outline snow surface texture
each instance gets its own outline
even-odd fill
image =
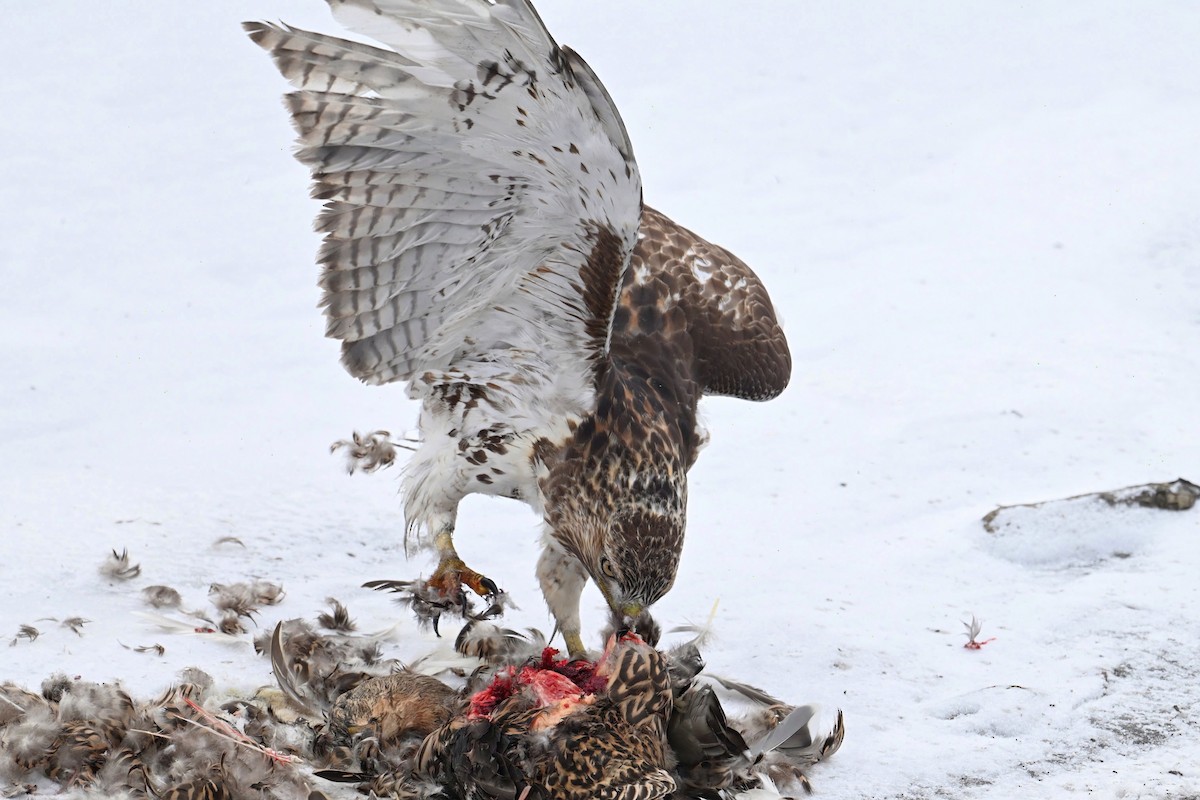
[[[544,0],[537,4],[553,34],[585,55],[617,101],[632,135],[649,202],[747,260],[764,278],[787,325],[797,363],[791,388],[768,405],[706,400],[713,440],[691,475],[690,529],[677,586],[655,609],[665,625],[701,619],[721,599],[708,667],[790,699],[844,707],[849,731],[842,751],[812,774],[820,798],[1200,797],[1200,514],[1123,509],[1103,518],[1031,518],[1013,538],[985,533],[979,520],[991,508],[1200,474],[1196,405],[1200,392],[1200,6],[1190,3],[728,3]],[[0,220],[0,543],[0,677],[35,687],[54,670],[122,684],[147,697],[196,664],[233,693],[272,683],[269,664],[244,645],[164,632],[139,617],[141,587],[168,583],[191,609],[206,605],[208,584],[262,578],[282,583],[288,595],[257,622],[312,616],[336,595],[367,631],[401,622],[388,655],[425,652],[432,644],[381,595],[358,588],[364,580],[429,574],[428,561],[405,561],[395,471],[348,479],[327,445],[357,429],[402,431],[417,418],[401,387],[364,388],[340,370],[335,342],[322,340],[306,174],[291,158],[282,80],[237,24],[251,16],[336,32],[323,3],[268,0],[174,5],[25,3],[7,8],[0,74],[5,161]],[[522,606],[507,621],[550,628],[533,577],[538,522],[520,503],[481,500],[464,505],[458,542],[465,559],[499,581]],[[97,568],[112,549],[127,548],[142,574],[125,583],[101,576]],[[585,630],[594,639],[604,616],[597,593],[585,594]],[[982,650],[964,650],[961,620],[982,619]],[[47,618],[87,617],[79,635]],[[23,623],[43,633],[7,646]],[[162,657],[121,647],[165,646]]]

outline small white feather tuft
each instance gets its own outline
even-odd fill
[[[100,567],[101,574],[107,577],[124,581],[140,576],[141,568],[139,564],[131,564],[129,554],[125,548],[119,553],[114,549]]]

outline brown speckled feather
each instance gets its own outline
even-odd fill
[[[708,242],[651,207],[643,207],[638,243],[625,279],[614,323],[613,337],[635,341],[641,334],[656,338],[688,365],[687,371],[706,394],[728,395],[751,400],[765,400],[777,396],[788,384],[791,371],[790,352],[767,291],[755,273],[731,252]],[[683,324],[672,323],[671,310],[681,309]]]

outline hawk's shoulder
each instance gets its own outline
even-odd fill
[[[744,262],[725,249],[707,241],[650,207],[643,208],[637,244],[623,285],[614,321],[613,338],[631,343],[649,335],[675,343],[672,349],[694,365],[695,379],[705,393],[727,395],[753,400],[767,400],[779,394],[788,384],[791,372],[791,355],[770,298],[760,279]]]

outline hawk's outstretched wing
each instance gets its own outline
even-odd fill
[[[608,95],[582,58],[555,44],[527,0],[329,0],[335,15],[346,27],[394,48],[387,50],[279,25],[246,23],[250,36],[272,54],[281,72],[298,90],[286,98],[300,136],[298,157],[313,170],[315,197],[327,201],[316,223],[326,238],[320,254],[328,335],[342,340],[345,368],[365,382],[379,384],[451,368],[465,360],[486,360],[496,349],[556,354],[562,363],[592,364],[606,352],[616,295],[636,240],[641,204],[640,180],[624,126]]]

